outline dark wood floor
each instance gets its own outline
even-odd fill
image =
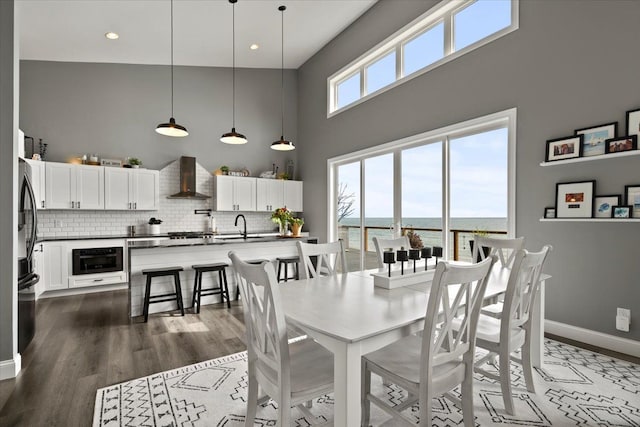
[[[116,291],[96,294],[42,300],[38,300],[37,335],[23,356],[23,368],[17,379],[0,381],[0,426],[88,426],[92,423],[95,393],[99,388],[159,372],[245,350],[245,333],[241,304],[234,300],[231,310],[220,304],[203,307],[199,316],[188,311],[186,315],[157,314],[150,316],[149,323],[129,322],[127,316],[127,291]],[[637,363],[639,359],[572,342],[557,337],[553,338]]]
[[[185,316],[166,314],[151,315],[147,324],[136,322],[130,324],[127,315],[127,291],[117,291],[78,296],[39,300],[37,307],[37,334],[23,355],[21,372],[17,378],[0,382],[0,426],[90,426],[92,422],[95,394],[98,388],[190,364],[211,359],[245,350],[245,332],[240,302],[234,301],[230,310],[221,304],[204,306],[198,316],[189,310]]]

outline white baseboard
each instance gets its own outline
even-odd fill
[[[55,290],[46,291],[39,295],[37,299],[44,299],[58,297],[77,295],[91,293],[105,292],[110,291],[123,289],[127,289],[128,285],[127,283],[121,283],[117,284],[106,285],[91,287],[71,288],[67,289]]]
[[[8,360],[0,361],[0,380],[3,380],[13,378],[17,376],[21,369],[21,358],[20,354],[16,354],[12,360]]]
[[[640,341],[633,340],[586,329],[549,320],[545,320],[545,332],[574,340],[621,353],[630,355],[636,357],[640,357]]]

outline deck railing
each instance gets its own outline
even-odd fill
[[[465,229],[450,229],[453,239],[453,249],[452,254],[453,260],[460,260],[460,251],[461,245],[460,241],[462,236],[471,235],[477,232],[477,230]],[[364,231],[364,250],[365,252],[369,251],[369,230],[381,230],[390,231],[390,227],[380,226],[365,226]],[[405,235],[410,229],[417,233],[422,232],[427,232],[442,233],[442,228],[434,228],[412,227],[402,227],[401,234]],[[501,230],[483,230],[483,233],[490,235],[504,235],[508,232]],[[348,233],[350,229],[360,229],[360,226],[356,225],[339,225],[339,230],[343,230]],[[430,246],[426,242],[424,246]],[[348,245],[348,240],[346,244]]]

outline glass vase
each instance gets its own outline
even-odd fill
[[[279,232],[280,236],[286,236],[287,232],[287,223],[286,221],[283,221],[279,222]]]

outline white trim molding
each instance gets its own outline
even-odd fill
[[[545,320],[545,332],[589,344],[606,349],[629,355],[636,357],[640,357],[640,341],[633,340],[599,332],[578,327],[550,320]]]
[[[16,354],[12,360],[8,360],[0,361],[0,380],[15,378],[21,370],[21,358],[20,354]]]

